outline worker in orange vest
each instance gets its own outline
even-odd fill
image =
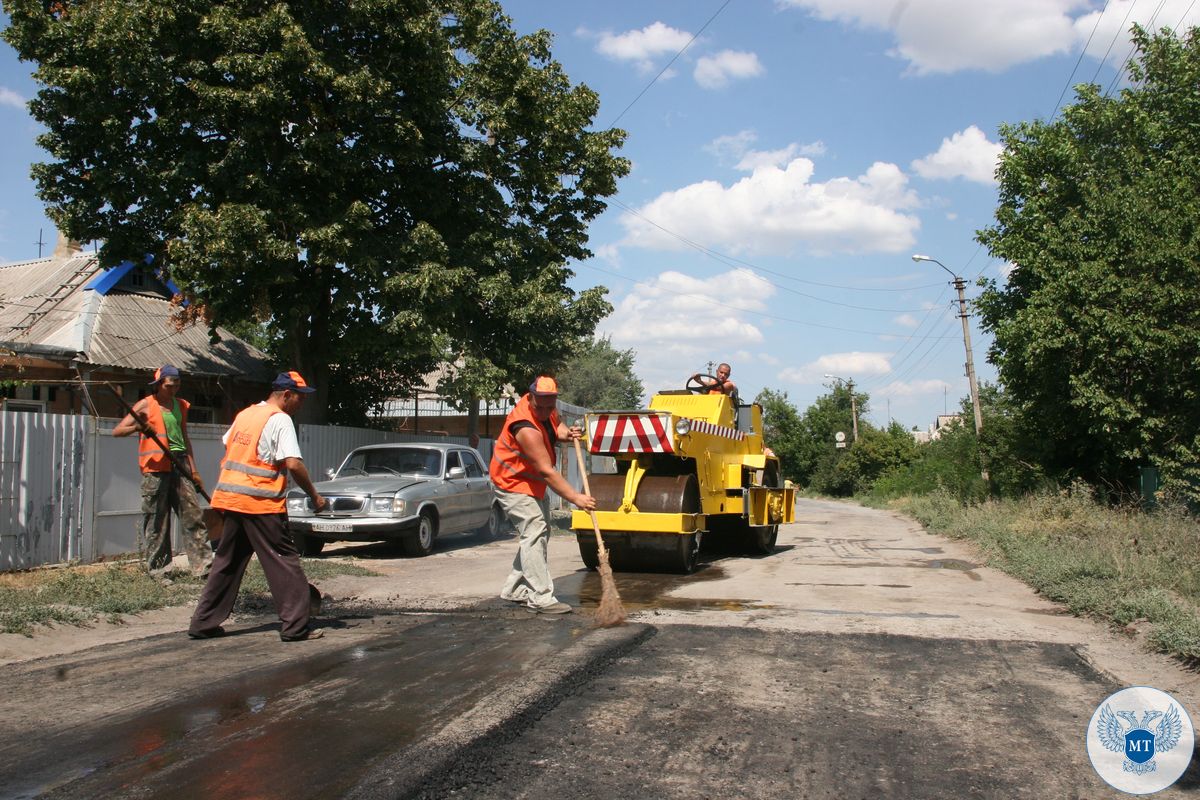
[[[560,420],[556,410],[559,387],[554,377],[538,376],[508,416],[495,442],[489,472],[498,501],[518,533],[519,543],[512,570],[500,593],[500,598],[521,604],[537,614],[567,614],[573,609],[555,598],[548,563],[548,548],[550,513],[546,492],[549,487],[569,502],[584,510],[595,510],[594,497],[575,490],[556,469],[556,441],[582,438],[582,428],[568,427]]]
[[[181,383],[180,371],[168,363],[156,370],[152,383],[153,393],[139,400],[112,431],[112,436],[123,437],[139,432],[139,464],[142,474],[142,520],[137,543],[151,575],[165,577],[172,564],[171,529],[171,510],[179,517],[186,542],[185,549],[191,570],[207,577],[213,558],[193,481],[201,482],[196,469],[187,428],[188,402],[177,396]],[[192,480],[180,472],[166,452],[147,434],[152,432],[164,443],[191,475]]]
[[[737,392],[736,384],[730,380],[731,368],[728,363],[720,363],[715,374],[716,380],[707,380],[697,373],[692,376],[692,380],[708,388],[708,394],[723,394],[735,396]]]
[[[257,554],[282,623],[279,636],[285,643],[320,638],[324,632],[310,625],[310,588],[296,546],[286,526],[286,491],[288,474],[309,497],[314,510],[321,511],[327,502],[316,490],[303,463],[292,418],[309,394],[314,391],[297,371],[278,374],[267,400],[240,412],[223,438],[226,450],[216,488],[212,496],[212,506],[224,512],[224,524],[213,566],[189,626],[189,638],[208,639],[224,634],[221,624],[231,613],[250,556]]]

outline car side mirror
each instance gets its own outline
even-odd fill
[[[461,467],[451,467],[446,474],[447,479],[465,478],[465,469]]]
[[[333,479],[336,475],[336,470],[333,468],[327,468],[325,471],[326,476],[330,479]]]

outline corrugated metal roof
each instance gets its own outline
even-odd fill
[[[167,301],[144,295],[113,292],[103,298],[87,356],[90,363],[151,370],[169,362],[190,375],[240,375],[251,379],[268,381],[273,377],[268,356],[222,328],[216,328],[221,341],[211,344],[206,326],[193,324],[178,332],[169,322],[170,305]]]
[[[211,345],[207,328],[197,324],[176,332],[169,320],[172,309],[167,294],[156,285],[141,292],[114,290],[103,296],[81,289],[100,269],[95,255],[75,253],[65,258],[51,258],[0,266],[0,341],[64,347],[80,353],[80,358],[94,364],[150,371],[168,362],[193,375],[233,375],[266,382],[272,378],[268,356],[222,328],[216,329],[221,341]]]

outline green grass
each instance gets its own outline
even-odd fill
[[[175,574],[168,586],[148,575],[137,565],[126,562],[108,565],[72,566],[0,575],[0,632],[33,635],[38,626],[55,624],[86,625],[100,619],[119,624],[125,615],[166,607],[195,603],[203,586],[201,579],[185,574]],[[259,563],[255,559],[247,568],[238,604],[247,610],[270,606],[269,591]],[[352,563],[339,560],[306,560],[303,567],[310,580],[319,580],[337,575],[369,576],[379,574]]]
[[[929,531],[976,543],[986,563],[1020,579],[1048,598],[1064,605],[1074,614],[1091,617],[1122,627],[1135,623],[1146,632],[1149,647],[1195,665],[1200,661],[1200,522],[1181,510],[1166,508],[1148,514],[1136,509],[1114,508],[1097,503],[1081,485],[1069,491],[1047,492],[1015,500],[993,500],[966,506],[946,492],[902,499],[888,505],[916,517]]]

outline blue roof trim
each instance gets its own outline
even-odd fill
[[[102,296],[106,296],[118,282],[130,272],[136,266],[130,261],[126,260],[114,267],[96,275],[83,289],[83,291],[93,290]]]
[[[102,296],[106,296],[135,266],[132,261],[127,260],[114,267],[96,275],[88,284],[83,287],[83,291],[95,291]],[[180,294],[180,290],[174,282],[165,276],[161,268],[156,268],[153,272],[154,276],[174,295]],[[151,254],[147,254],[144,259],[144,263],[148,265],[153,263],[155,257]],[[186,300],[182,303],[186,308],[188,304]]]

